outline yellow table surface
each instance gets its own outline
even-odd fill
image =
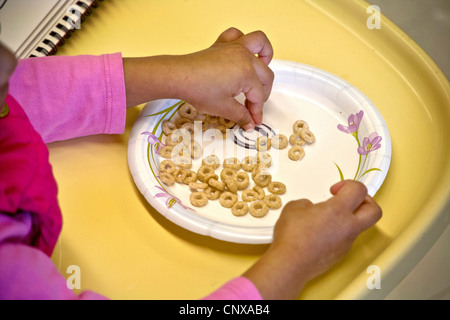
[[[215,0],[109,0],[103,2],[59,51],[59,55],[98,54],[122,51],[124,56],[141,56],[163,54],[181,54],[201,50],[211,45],[222,31],[233,25],[245,32],[261,29],[267,34],[273,45],[276,59],[290,60],[312,65],[333,73],[357,87],[371,99],[383,115],[390,131],[392,142],[392,161],[388,175],[376,197],[384,212],[382,220],[359,237],[348,255],[330,271],[307,285],[299,299],[383,298],[414,266],[431,246],[449,222],[449,158],[450,90],[448,80],[426,54],[383,15],[380,29],[369,30],[366,25],[368,4],[358,0],[317,0],[313,1]],[[152,208],[141,195],[130,176],[127,160],[127,144],[130,131],[142,105],[128,110],[125,134],[93,136],[49,144],[50,158],[59,187],[59,198],[64,220],[63,231],[52,258],[59,271],[68,278],[67,266],[76,265],[81,269],[81,290],[94,290],[114,299],[197,299],[209,293],[231,278],[241,274],[267,250],[267,245],[243,245],[224,242],[189,232],[168,221]],[[379,265],[381,272],[381,289],[369,290],[366,285],[368,265]]]

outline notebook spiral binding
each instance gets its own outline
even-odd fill
[[[50,31],[38,45],[29,55],[28,57],[38,57],[54,55],[58,51],[57,47],[62,46],[65,42],[65,40],[69,38],[73,32],[80,28],[81,23],[85,20],[85,18],[91,14],[93,9],[98,8],[99,2],[103,2],[103,0],[80,0],[69,6],[65,15],[56,22]]]

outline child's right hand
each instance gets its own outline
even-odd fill
[[[253,281],[263,297],[267,299],[291,299],[297,296],[306,282],[314,278],[328,270],[345,255],[358,235],[376,223],[381,217],[382,213],[380,208],[374,200],[367,193],[366,187],[361,183],[353,181],[342,181],[332,186],[330,190],[334,196],[325,202],[314,204],[310,201],[305,199],[290,202],[286,204],[275,227],[273,243],[264,256],[251,268],[244,275]]]
[[[176,98],[188,101],[203,113],[224,117],[237,123],[246,130],[251,129],[262,121],[263,106],[270,94],[274,78],[274,74],[268,65],[273,56],[273,49],[266,35],[260,31],[244,34],[236,28],[229,28],[221,34],[212,46],[200,51],[184,55],[168,55],[139,58],[124,58],[124,68],[127,103],[129,107],[152,100],[161,99]],[[239,103],[235,98],[241,93],[245,95],[246,100],[244,104]]]
[[[271,44],[265,34],[261,30],[246,34],[235,28],[229,28],[221,34],[212,46],[204,50],[184,56],[184,61],[183,65],[188,67],[188,75],[180,89],[187,89],[183,93],[187,101],[191,102],[195,107],[204,113],[222,116],[237,123],[246,130],[251,129],[257,124],[261,124],[262,120],[263,106],[271,92],[274,76],[272,70],[268,67],[273,55],[273,50]],[[243,92],[246,99],[244,105],[239,102],[234,98]]]

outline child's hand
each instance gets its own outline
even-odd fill
[[[372,198],[367,194],[367,190],[363,184],[353,181],[342,181],[331,187],[331,192],[334,196],[325,202],[314,204],[307,200],[303,199],[287,203],[282,212],[274,230],[274,240],[266,254],[245,274],[257,286],[264,298],[283,299],[296,297],[306,282],[323,273],[329,269],[345,255],[358,235],[376,223],[381,217],[381,209]]]
[[[185,56],[186,64],[189,68],[188,77],[185,82],[185,98],[204,113],[222,116],[237,123],[245,129],[253,128],[255,124],[260,124],[262,120],[263,103],[269,98],[274,77],[272,70],[267,66],[272,59],[273,51],[270,43],[265,34],[259,31],[245,35],[237,29],[231,28],[221,34],[215,43],[208,49]],[[234,97],[242,93],[246,96],[245,105],[240,104]]]
[[[260,31],[253,32],[246,35],[234,28],[230,28],[221,34],[215,43],[210,47],[204,50],[190,54],[175,56],[158,56],[142,58],[124,58],[124,69],[127,99],[127,105],[132,106],[152,100],[168,98],[176,98],[188,101],[202,112],[214,115],[222,116],[237,123],[245,129],[253,128],[255,124],[261,124],[263,104],[268,98],[271,92],[274,75],[268,65],[273,55],[272,47],[265,34]],[[238,103],[235,97],[242,93],[246,96],[245,105]]]

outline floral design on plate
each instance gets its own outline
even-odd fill
[[[368,169],[363,172],[365,165],[370,153],[380,148],[381,144],[382,137],[377,134],[377,132],[373,132],[367,137],[363,137],[363,144],[361,145],[358,132],[359,127],[362,119],[364,115],[364,111],[362,110],[355,114],[351,114],[348,118],[348,127],[338,123],[337,129],[344,133],[352,135],[356,140],[358,146],[356,150],[359,156],[359,160],[357,169],[355,174],[352,180],[359,180],[366,174],[373,171],[383,171],[378,168],[372,168]],[[335,163],[336,166],[339,172],[341,181],[344,180],[344,176],[339,166]],[[361,158],[364,157],[364,160]]]

